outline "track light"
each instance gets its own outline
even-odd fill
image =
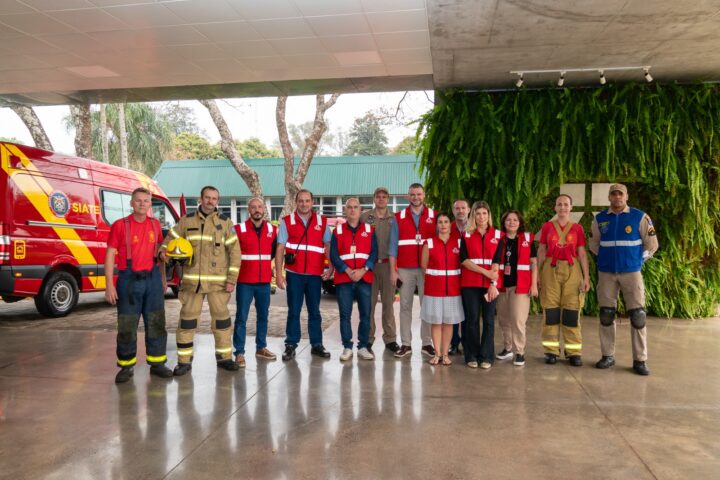
[[[651,65],[637,65],[635,66],[599,66],[583,68],[570,68],[531,70],[526,69],[509,71],[508,73],[519,76],[515,83],[516,87],[519,88],[524,85],[524,74],[539,75],[555,75],[559,74],[557,81],[557,87],[563,87],[565,83],[565,75],[568,73],[575,73],[592,72],[599,73],[599,81],[600,85],[604,85],[608,82],[605,76],[605,72],[636,71],[643,70],[645,80],[649,83],[654,80],[650,73]]]
[[[653,81],[653,78],[649,72],[650,67],[644,67],[644,76],[647,82],[649,83]]]
[[[604,70],[599,70],[600,74],[599,81],[601,85],[605,85],[607,82],[606,78],[604,74]]]
[[[523,78],[523,74],[521,71],[519,74],[519,77],[515,84],[517,88],[521,88],[524,82]]]
[[[557,84],[558,87],[562,87],[564,85],[565,77],[565,71],[561,71],[560,74]]]

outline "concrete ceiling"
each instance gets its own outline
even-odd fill
[[[453,87],[474,88],[511,88],[517,78],[508,71],[557,70],[652,65],[652,75],[657,80],[720,81],[720,1],[658,0],[155,0],[0,0],[0,98],[31,104],[63,104],[81,101],[102,102],[306,94],[313,93],[409,90]],[[598,84],[598,72],[566,73],[566,85]],[[525,74],[526,86],[546,86],[557,80],[557,73]],[[642,70],[606,72],[609,81],[642,80]]]

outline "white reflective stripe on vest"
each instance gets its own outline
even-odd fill
[[[355,254],[350,254],[340,255],[341,260],[362,259],[369,259],[369,254],[357,253]]]
[[[418,244],[418,241],[414,239],[410,240],[399,240],[398,242],[398,246],[405,246],[422,244],[424,241],[425,240],[421,240]]]
[[[190,235],[185,238],[189,241],[197,240],[206,241],[214,241],[214,237],[207,235]]]
[[[267,260],[267,261],[271,260],[271,255],[253,254],[245,254],[241,255],[241,260],[246,261],[258,261]]]
[[[477,265],[489,265],[493,264],[491,259],[473,258],[468,259],[473,263]]]
[[[432,276],[446,276],[446,275],[450,276],[459,275],[461,274],[461,270],[457,269],[458,270],[446,270],[426,269],[425,273]]]
[[[183,279],[195,280],[202,281],[200,280],[215,281],[224,281],[228,278],[226,276],[212,275],[207,275],[193,274],[185,273],[183,275]]]
[[[246,226],[245,222],[243,222],[239,224],[239,226],[241,233],[246,233]]]
[[[614,246],[626,247],[637,246],[642,245],[642,239],[634,240],[626,241],[628,240],[606,241],[601,241],[599,246],[606,247],[616,247]]]
[[[531,270],[531,266],[529,265],[519,265],[521,264],[517,265],[517,271],[529,271]]]
[[[297,251],[303,251],[308,250],[306,251],[313,252],[323,254],[325,253],[324,247],[319,247],[302,244],[287,243],[286,248],[293,249]]]

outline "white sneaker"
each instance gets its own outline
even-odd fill
[[[346,348],[344,348],[341,355],[340,356],[340,361],[345,361],[349,360],[353,357],[353,353],[352,349]]]
[[[490,369],[492,366],[492,364],[488,362],[484,362],[480,363],[480,368],[483,369]]]
[[[362,348],[358,350],[358,357],[364,360],[374,360],[375,358],[373,354],[366,348]]]

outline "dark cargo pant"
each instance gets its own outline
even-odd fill
[[[162,286],[161,273],[156,265],[151,271],[137,272],[132,272],[130,268],[119,271],[116,289],[118,294],[117,307],[118,312],[117,365],[121,367],[131,366],[136,363],[137,347],[137,331],[140,315],[144,318],[146,357],[148,363],[152,365],[166,363],[166,352],[167,334],[165,326],[164,293]]]

